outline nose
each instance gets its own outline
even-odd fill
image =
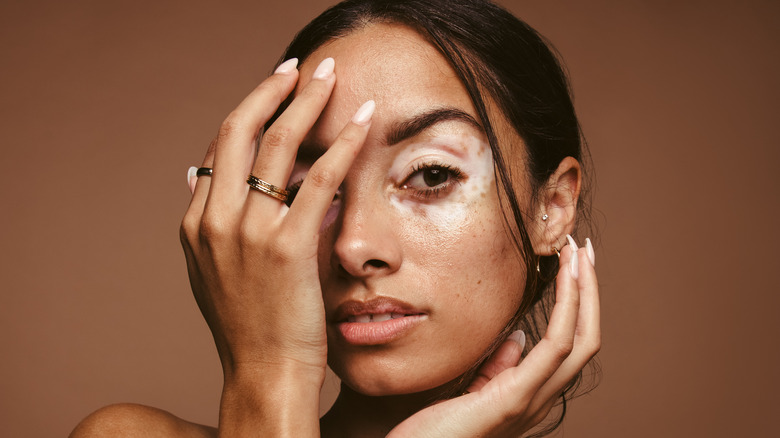
[[[400,268],[402,257],[401,246],[396,234],[392,215],[382,206],[381,197],[366,192],[356,193],[360,189],[344,194],[342,208],[336,226],[336,233],[331,260],[331,267],[342,275],[365,279],[371,277],[385,275],[395,272]]]

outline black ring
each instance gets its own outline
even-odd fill
[[[199,167],[196,173],[196,176],[200,177],[201,176],[211,176],[213,172],[212,168],[204,167]]]

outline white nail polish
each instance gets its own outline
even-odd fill
[[[375,103],[373,100],[369,100],[362,105],[354,115],[352,119],[352,122],[359,125],[365,125],[370,121],[375,109]]]
[[[574,240],[571,236],[572,235],[567,234],[566,237],[569,244],[574,252],[578,251],[579,248]]]
[[[570,264],[570,268],[571,274],[574,279],[578,279],[578,254],[577,252],[579,248],[574,240],[571,236],[567,234],[567,239],[572,249]]]
[[[291,58],[278,66],[274,73],[277,74],[284,74],[292,72],[297,66],[298,62],[298,58]]]
[[[521,350],[524,350],[526,339],[524,332],[522,330],[518,330],[514,332],[508,337],[508,340],[511,340],[515,342],[519,345]]]
[[[590,239],[586,237],[586,251],[589,259],[592,265],[595,267],[595,252]]]
[[[197,174],[198,168],[193,166],[188,169],[187,176],[187,181],[188,187],[190,190],[191,194],[194,194],[196,183],[197,185]]]
[[[321,62],[313,74],[313,78],[322,80],[326,79],[333,73],[335,65],[335,61],[331,58],[327,58]]]
[[[578,279],[578,256],[576,252],[573,252],[571,256],[570,267],[571,274],[574,279]]]

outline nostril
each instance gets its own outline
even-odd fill
[[[382,268],[386,268],[390,266],[385,262],[381,260],[376,259],[372,259],[365,262],[364,267]]]

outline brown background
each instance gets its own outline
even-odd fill
[[[186,167],[197,164],[224,115],[266,74],[292,34],[331,1],[266,2],[258,1],[4,1],[0,5],[0,123],[2,127],[0,300],[0,436],[64,436],[89,411],[111,402],[130,401],[162,407],[188,419],[214,424],[222,378],[209,333],[191,297],[176,229],[189,197],[185,182]],[[592,151],[597,177],[596,209],[602,231],[597,255],[604,310],[603,381],[595,392],[574,403],[562,432],[566,437],[777,436],[778,389],[780,308],[777,164],[780,160],[778,136],[780,9],[775,1],[507,1],[503,2],[552,40],[565,58],[572,75],[578,110]]]

